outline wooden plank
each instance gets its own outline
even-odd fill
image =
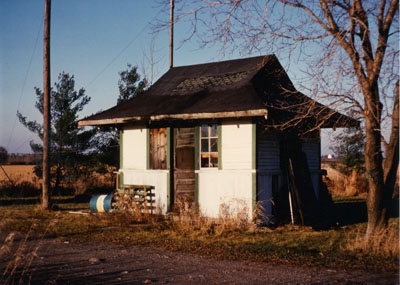
[[[148,116],[134,116],[118,118],[110,119],[88,120],[82,120],[78,121],[78,128],[81,128],[85,126],[96,125],[108,125],[121,124],[129,122],[138,121],[146,121],[150,120],[153,121],[169,119],[179,119],[188,120],[192,119],[229,118],[254,117],[258,116],[262,117],[267,118],[268,113],[266,109],[255,109],[257,110],[239,111],[226,112],[204,113],[178,114],[160,115]]]
[[[175,202],[180,202],[184,201],[190,203],[194,201],[195,183],[195,175],[194,171],[195,163],[195,147],[196,143],[195,136],[195,128],[176,128],[175,131],[175,139],[174,144],[175,148],[174,155],[175,153],[174,176],[174,198]]]
[[[293,168],[291,159],[289,159],[289,183],[290,187],[289,188],[290,192],[294,195],[296,203],[296,204],[299,214],[301,221],[301,223],[304,227],[304,219],[302,207],[298,191],[296,185],[295,180],[295,176]]]
[[[167,169],[167,132],[166,128],[152,128],[154,129],[150,129],[150,169]]]

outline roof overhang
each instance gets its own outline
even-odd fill
[[[174,120],[184,120],[207,119],[234,118],[247,117],[263,117],[267,120],[268,113],[267,109],[254,109],[256,110],[234,111],[227,112],[205,113],[176,114],[155,115],[147,116],[140,116],[126,117],[92,120],[87,120],[83,119],[78,122],[78,128],[81,128],[85,126],[110,125],[115,125],[128,123],[132,122],[147,121],[157,121],[173,119]]]

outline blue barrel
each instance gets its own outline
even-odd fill
[[[111,194],[108,194],[110,195],[100,195],[92,197],[90,201],[90,208],[92,212],[107,212],[111,210],[113,196],[115,195]]]

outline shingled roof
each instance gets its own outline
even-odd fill
[[[248,117],[262,117],[275,124],[303,116],[301,120],[309,119],[316,121],[323,116],[324,120],[319,126],[324,127],[341,127],[359,123],[320,104],[297,91],[277,59],[274,55],[263,56],[188,66],[173,67],[145,92],[129,100],[109,109],[81,120],[78,124],[80,127],[88,125],[113,125],[141,121],[145,122],[172,119],[182,120],[195,119],[229,118]]]

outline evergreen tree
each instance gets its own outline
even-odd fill
[[[93,139],[95,133],[95,129],[83,130],[78,129],[77,125],[78,119],[78,113],[90,102],[90,97],[85,94],[85,90],[82,87],[79,91],[75,91],[75,83],[74,76],[71,76],[67,73],[61,72],[58,77],[58,81],[51,90],[51,105],[50,156],[51,171],[53,182],[56,189],[63,182],[71,182],[80,176],[85,174],[85,167],[90,161],[88,158],[91,151],[97,146]],[[20,122],[32,132],[36,134],[43,140],[43,125],[35,121],[30,121],[17,110],[17,116]],[[43,93],[39,88],[35,87],[37,101],[35,106],[43,115]],[[42,153],[43,149],[42,144],[38,144],[31,141],[30,145],[32,150],[36,153]],[[39,163],[35,168],[35,173],[38,177],[42,177],[42,167]]]
[[[354,168],[359,172],[365,172],[364,146],[365,148],[365,135],[361,128],[349,128],[343,130],[343,132],[335,136],[336,145],[330,148],[334,151],[338,158],[337,162],[335,166],[338,170],[347,175],[349,175]]]
[[[8,153],[6,149],[7,148],[5,148],[1,146],[0,147],[0,165],[3,164],[5,164],[7,162],[8,158]]]
[[[119,104],[132,98],[143,92],[146,88],[148,84],[146,79],[141,80],[140,76],[137,72],[137,66],[132,66],[131,64],[127,64],[127,69],[119,72],[120,78],[118,82],[119,94],[120,92],[117,102]]]

